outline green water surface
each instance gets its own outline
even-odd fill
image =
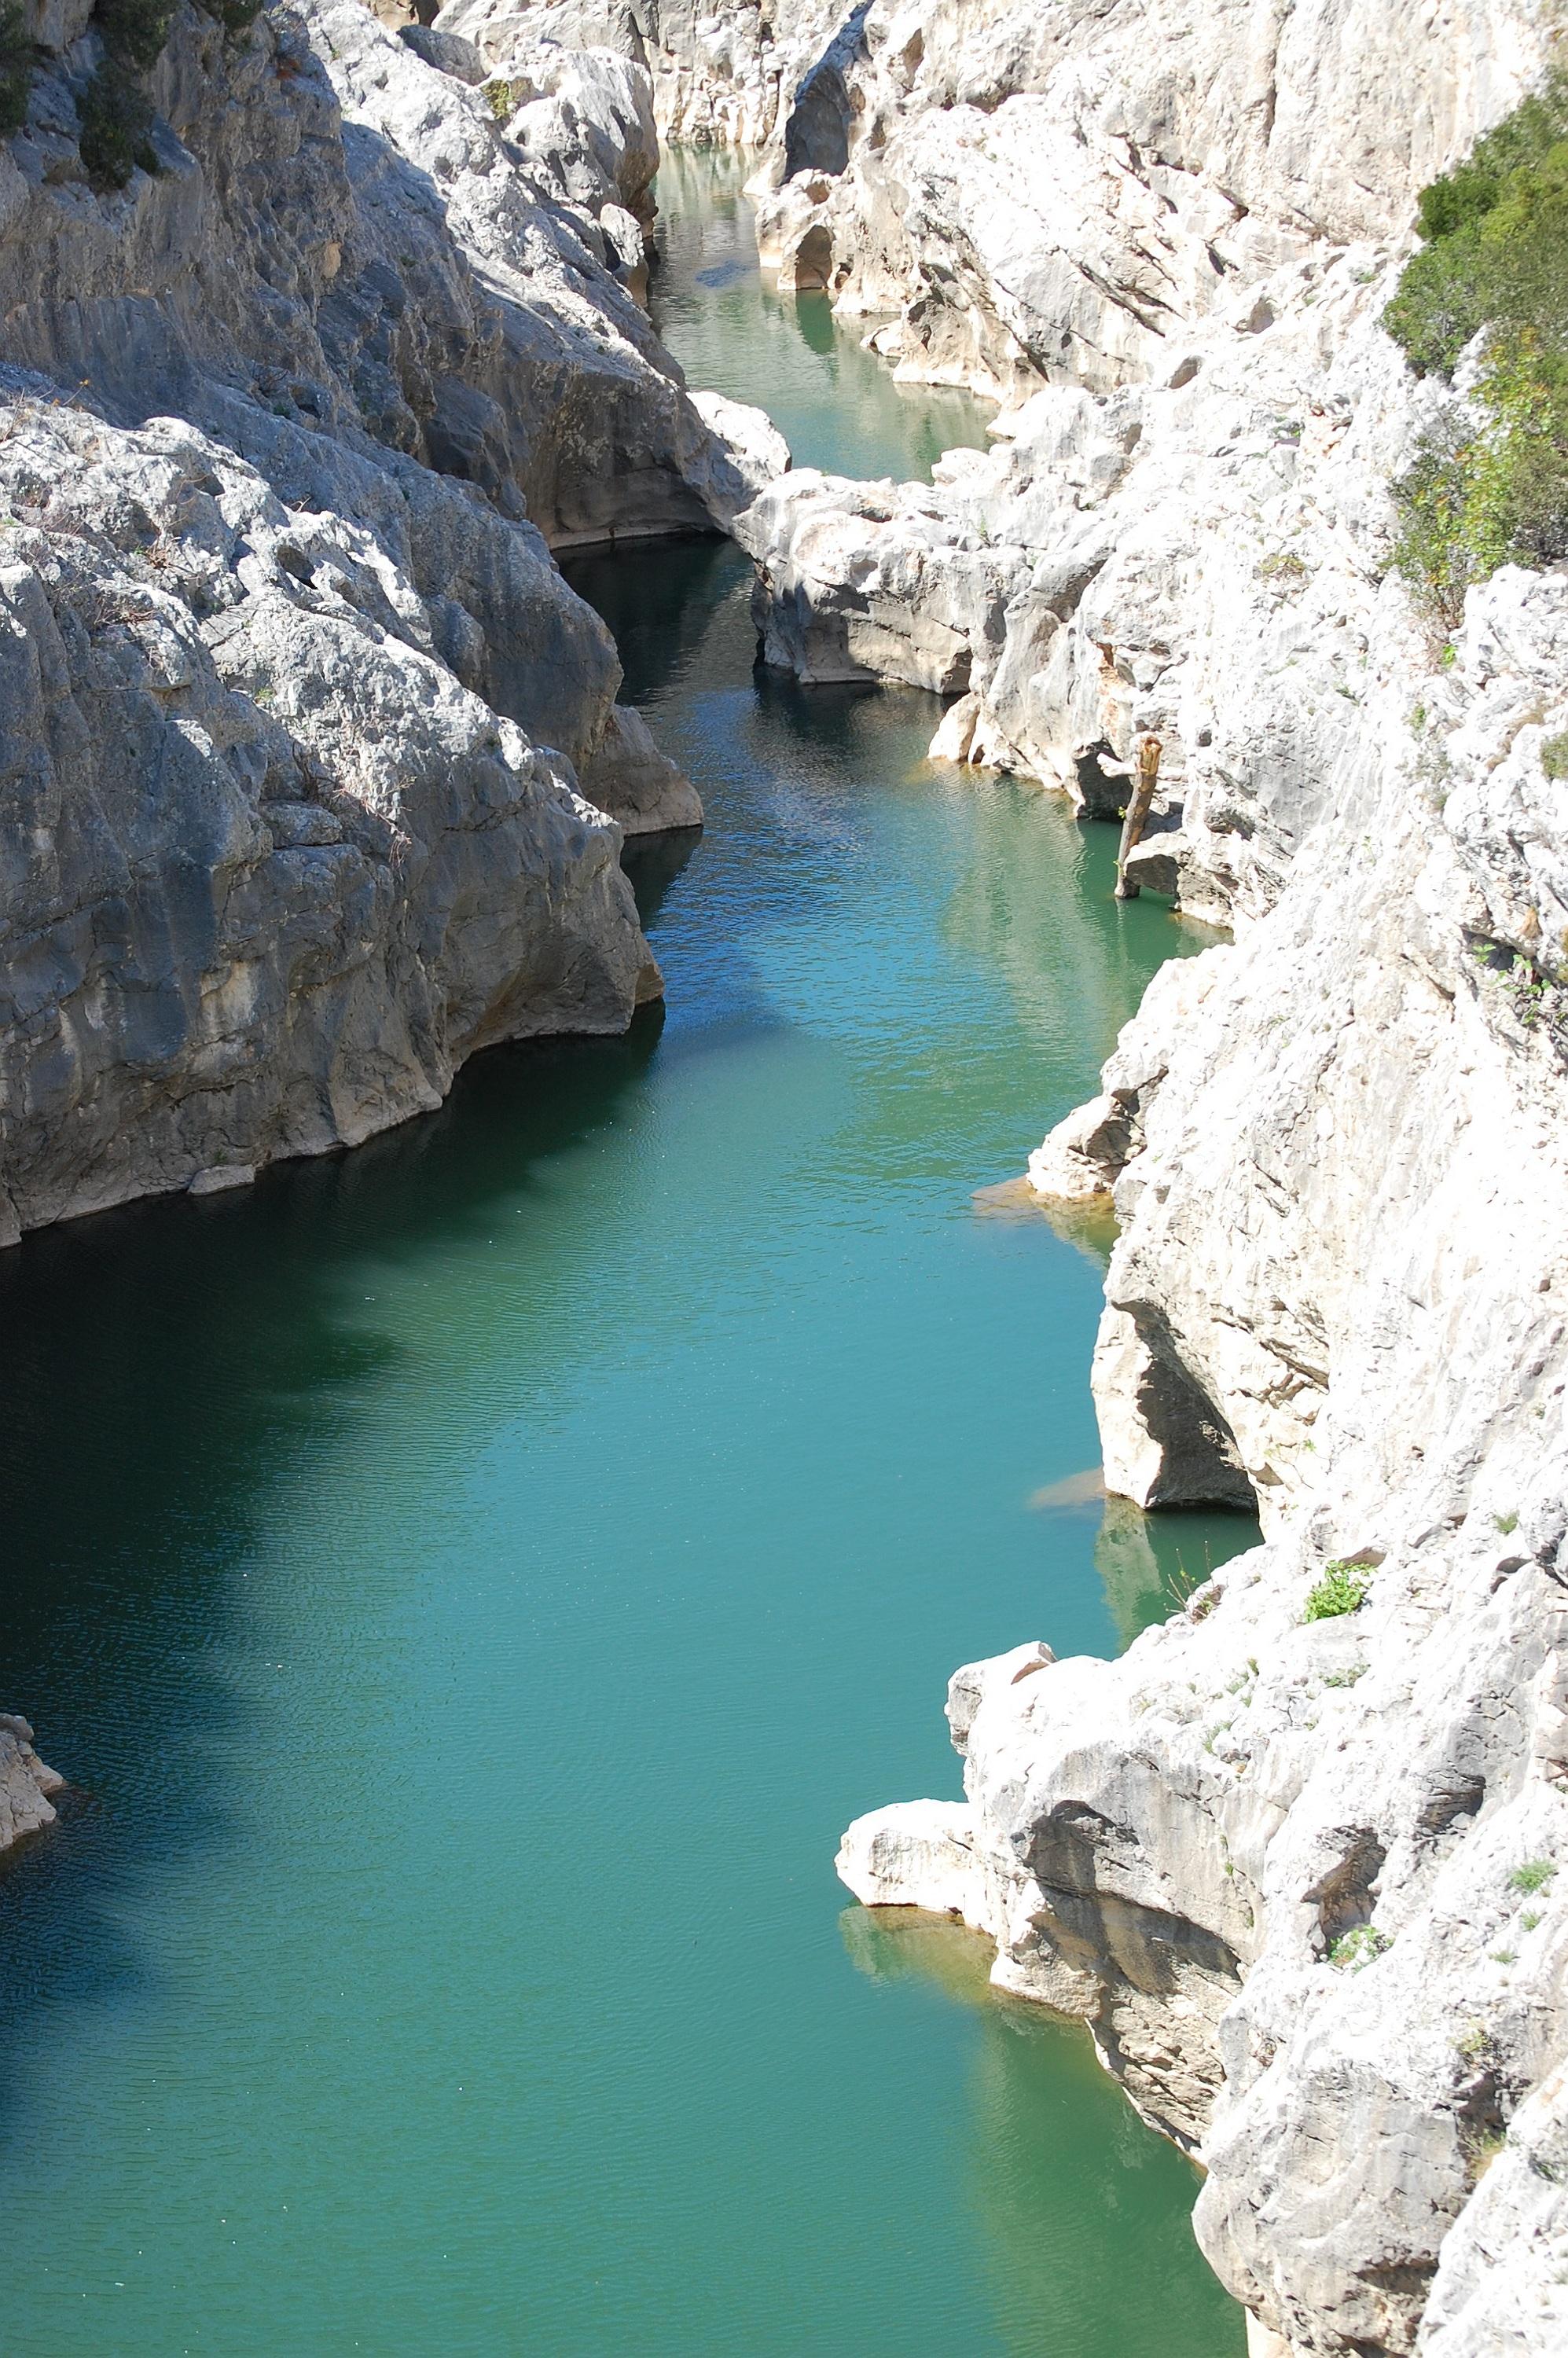
[[[0,1874],[0,2186],[7,2344],[32,2358],[1236,2358],[1241,2326],[1191,2242],[1192,2170],[1137,2122],[1076,2028],[990,1995],[983,1946],[957,1928],[849,1907],[830,1869],[842,1824],[879,1800],[959,1790],[939,1705],[956,1663],[1037,1635],[1062,1650],[1115,1650],[1180,1582],[1250,1536],[1237,1519],[1142,1520],[1031,1501],[1096,1460],[1086,1376],[1100,1293],[1095,1240],[972,1204],[1082,1095],[1151,971],[1196,941],[1154,903],[1113,903],[1110,840],[1035,791],[926,765],[936,706],[916,694],[796,689],[753,675],[745,567],[727,546],[693,543],[574,564],[622,639],[630,691],[700,784],[711,822],[698,847],[646,849],[633,863],[669,995],[621,1042],[497,1050],[473,1064],[442,1112],[343,1158],[271,1172],[249,1195],[143,1206],[36,1237],[0,1260],[4,1688],[77,1786],[59,1824]],[[782,337],[796,413],[846,469],[917,468],[950,410],[895,394],[866,430],[841,392],[860,361],[741,273],[704,289],[702,252],[744,260],[744,218],[692,167],[662,301],[697,383],[708,341],[730,353],[730,392],[764,400]]]

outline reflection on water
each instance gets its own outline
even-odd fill
[[[965,2204],[979,2233],[1006,2350],[1021,2358],[1073,2358],[1097,2344],[1106,2274],[1114,2273],[1119,2289],[1119,2356],[1208,2344],[1217,2352],[1236,2347],[1191,2279],[1184,2213],[1196,2195],[1196,2172],[1177,2149],[1146,2131],[1098,2064],[1087,2029],[990,1987],[991,1943],[958,1923],[910,1910],[853,1909],[839,1918],[845,1947],[857,1968],[895,2000],[921,1991],[964,2013],[976,2032],[964,2093]]]
[[[752,164],[730,152],[687,147],[666,152],[656,182],[662,264],[654,282],[654,320],[694,385],[766,408],[790,444],[795,464],[864,478],[929,479],[932,463],[947,448],[987,448],[986,423],[995,409],[959,391],[898,385],[886,363],[861,348],[859,334],[835,321],[826,293],[781,294],[758,269],[752,209],[741,191]]]

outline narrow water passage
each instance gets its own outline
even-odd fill
[[[1092,1245],[971,1205],[1080,1096],[1159,959],[1196,946],[1156,904],[1111,903],[1110,843],[1042,795],[927,766],[935,706],[918,695],[799,690],[753,676],[745,568],[730,549],[695,543],[573,565],[621,636],[630,689],[704,792],[710,828],[688,859],[654,847],[635,864],[670,998],[624,1041],[493,1052],[468,1070],[444,1112],[341,1160],[271,1173],[249,1197],[147,1206],[36,1238],[0,1260],[5,1691],[83,1789],[59,1827],[0,1877],[0,2166],[11,2340],[49,2358],[348,2353],[686,2358],[1235,2358],[1240,2325],[1191,2243],[1192,2172],[1132,2117],[1076,2028],[991,1997],[979,1943],[932,1922],[879,1923],[844,1902],[830,1860],[847,1818],[878,1799],[958,1790],[939,1704],[957,1662],[1028,1637],[1108,1652],[1249,1531],[1233,1519],[1142,1520],[1033,1502],[1096,1457],[1086,1377],[1099,1295]],[[724,189],[692,172],[663,301],[702,337],[704,293],[677,256],[720,234]],[[938,425],[901,393],[876,428],[902,472]],[[741,273],[713,292],[753,303],[759,352],[788,315]],[[814,431],[865,471],[828,372]]]

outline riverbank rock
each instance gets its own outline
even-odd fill
[[[749,420],[737,450],[696,406],[611,267],[600,222],[644,201],[655,156],[644,84],[619,59],[549,59],[503,124],[461,42],[404,43],[351,0],[272,9],[232,38],[207,14],[180,9],[149,81],[156,172],[135,167],[120,190],[92,184],[81,160],[79,101],[102,48],[85,17],[43,22],[25,127],[0,146],[0,290],[8,326],[0,387],[0,663],[6,670],[0,802],[14,849],[0,884],[0,1237],[146,1193],[232,1187],[277,1158],[351,1144],[439,1102],[463,1057],[493,1041],[556,1031],[617,1032],[659,984],[617,856],[622,830],[699,824],[696,793],[615,698],[620,666],[604,627],[560,580],[546,543],[719,525],[762,481]]]
[[[1096,17],[985,11],[996,58],[966,46],[981,12],[871,13],[848,57],[849,164],[784,181],[774,222],[825,234],[841,308],[882,277],[905,302],[925,256],[947,262],[878,348],[1004,396],[990,454],[950,453],[929,488],[783,477],[743,516],[767,656],[803,676],[915,678],[958,695],[933,752],[1052,781],[1090,812],[1119,809],[1136,738],[1160,737],[1162,800],[1129,874],[1235,926],[1235,940],[1162,970],[1084,1106],[1030,1160],[1043,1203],[1113,1203],[1119,1225],[1092,1379],[1116,1530],[1145,1505],[1253,1504],[1265,1535],[1115,1661],[982,1662],[957,1674],[950,1708],[967,1798],[872,1811],[847,1833],[838,1868],[864,1902],[951,1910],[991,1935],[999,1985],[1079,2015],[1142,2113],[1203,2159],[1199,2241],[1270,2346],[1288,2353],[1555,2353],[1564,2340],[1568,1896],[1568,811],[1553,748],[1568,729],[1568,579],[1506,568],[1471,593],[1445,652],[1426,635],[1390,570],[1390,484],[1452,397],[1414,381],[1378,325],[1406,238],[1412,189],[1513,102],[1545,59],[1545,17],[1525,7],[1349,32],[1343,11],[1286,20],[1238,12],[1184,37],[1153,6]],[[1359,81],[1382,45],[1397,119]]]
[[[50,1797],[61,1790],[65,1780],[40,1759],[33,1747],[33,1729],[26,1719],[9,1713],[0,1714],[0,1854],[26,1836],[53,1823],[57,1814]]]

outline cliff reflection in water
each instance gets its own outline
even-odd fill
[[[1184,2214],[1196,2190],[1196,2169],[1175,2147],[1151,2137],[1099,2065],[1085,2026],[1001,1994],[990,1986],[991,1942],[956,1921],[908,1909],[850,1907],[838,1919],[845,1947],[855,1966],[872,1982],[907,1996],[912,1984],[941,2003],[968,2010],[978,2029],[968,2076],[968,2117],[960,2131],[967,2162],[961,2191],[989,2269],[1000,2344],[1019,2358],[1114,2358],[1175,2346],[1187,2321],[1182,2313],[1192,2266],[1191,2230]],[[1119,2271],[1119,2327],[1113,2346],[1106,2342],[1105,2284],[1108,2263]]]

